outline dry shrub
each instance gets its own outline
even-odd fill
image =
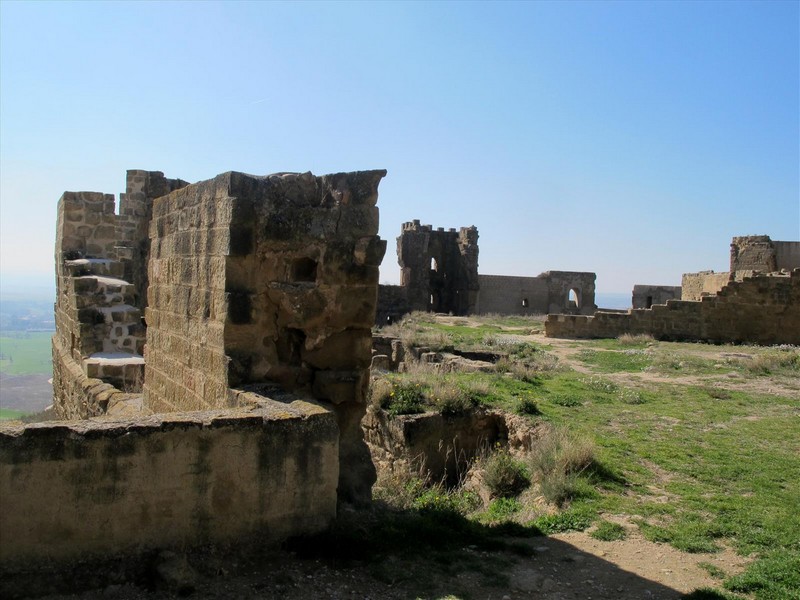
[[[388,379],[384,377],[373,377],[370,381],[370,383],[368,395],[370,403],[376,408],[382,407],[388,400],[390,398],[393,387],[392,382]]]
[[[633,334],[625,333],[617,337],[618,342],[622,345],[643,345],[655,342],[654,337],[650,334]]]
[[[560,506],[575,496],[581,485],[579,475],[595,463],[595,447],[591,441],[561,429],[550,428],[543,435],[537,444],[533,447],[529,456],[529,463],[532,473],[538,478],[543,496],[550,502]]]
[[[486,457],[483,461],[483,481],[491,493],[493,497],[506,498],[517,496],[530,485],[531,480],[525,464],[511,456],[507,450],[499,450]]]
[[[750,359],[744,359],[743,367],[750,373],[756,375],[767,375],[783,371],[796,371],[800,370],[800,351],[790,348],[782,349],[768,350],[754,356]]]

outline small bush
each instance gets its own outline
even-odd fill
[[[542,414],[535,400],[527,396],[519,398],[515,409],[516,413],[520,415],[532,416]]]
[[[483,466],[484,474],[484,482],[494,497],[506,498],[516,496],[530,485],[530,477],[524,463],[513,458],[505,449],[494,453],[485,459]]]
[[[394,383],[388,397],[383,399],[380,406],[393,416],[409,414],[418,414],[425,411],[425,398],[420,385],[411,383]]]
[[[606,521],[601,521],[598,525],[595,531],[590,534],[593,538],[603,541],[613,541],[625,539],[627,537],[627,533],[624,527],[619,524]]]

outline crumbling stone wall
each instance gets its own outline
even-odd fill
[[[682,290],[680,286],[637,285],[635,285],[632,294],[632,308],[636,309],[645,308],[650,308],[656,304],[666,304],[667,300],[677,299],[681,299]]]
[[[776,274],[747,277],[740,281],[731,282],[715,295],[703,297],[701,302],[670,300],[664,305],[655,305],[650,309],[639,309],[621,313],[596,312],[594,316],[549,315],[545,325],[547,337],[586,338],[616,337],[624,333],[653,335],[656,339],[671,341],[706,341],[721,343],[800,344],[800,269],[796,269],[790,274]]]
[[[146,278],[140,275],[146,268],[149,250],[148,228],[153,195],[187,184],[179,180],[166,179],[162,173],[133,170],[127,173],[126,193],[120,195],[120,214],[115,214],[114,195],[91,192],[65,192],[58,203],[55,253],[57,295],[55,307],[56,334],[53,339],[54,403],[57,414],[65,418],[94,416],[105,409],[107,399],[98,400],[95,393],[89,393],[84,380],[99,380],[126,391],[140,391],[144,364],[142,357],[146,328],[141,319]],[[77,371],[83,374],[79,384],[72,375]],[[87,392],[81,397],[80,390]]]
[[[458,230],[439,228],[435,232],[430,225],[421,225],[419,220],[403,223],[401,235],[397,239],[397,253],[401,271],[401,286],[406,287],[407,301],[412,310],[417,310],[466,315],[475,311],[479,287],[478,274],[478,230],[474,227],[463,227]]]
[[[730,272],[715,272],[710,270],[696,273],[686,273],[682,275],[681,296],[681,300],[690,301],[699,301],[705,296],[716,294],[720,290],[730,282]]]
[[[385,170],[323,175],[288,173],[259,177],[233,172],[186,187],[154,201],[151,250],[145,385],[145,405],[154,412],[223,407],[231,404],[229,389],[273,381],[290,391],[306,391],[333,404],[340,430],[341,482],[338,490],[345,500],[367,500],[375,475],[361,431],[371,356],[371,329],[375,316],[379,267],[386,245],[378,236],[377,188]]]
[[[174,414],[138,419],[49,422],[27,425],[0,424],[0,485],[3,509],[0,514],[0,570],[7,573],[45,565],[50,574],[54,562],[100,559],[157,548],[190,546],[215,542],[233,542],[244,536],[259,536],[265,543],[276,542],[290,535],[319,532],[329,525],[336,512],[336,488],[338,481],[338,431],[334,413],[308,402],[277,403],[262,399],[259,409]]]
[[[755,273],[765,273],[800,268],[800,242],[773,241],[769,236],[761,235],[759,236],[746,236],[734,237],[731,244],[730,267],[733,279],[740,280]]]

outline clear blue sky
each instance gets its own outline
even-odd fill
[[[390,241],[381,280],[398,281],[394,242],[402,222],[416,218],[439,227],[478,226],[480,233],[480,273],[534,275],[549,269],[595,271],[600,292],[629,292],[634,283],[679,285],[682,272],[727,269],[729,241],[733,235],[768,234],[778,240],[800,240],[800,15],[797,2],[311,3],[224,2],[134,3],[1,2],[0,13],[0,273],[6,280],[23,271],[51,278],[57,200],[64,190],[123,192],[126,168],[142,168],[195,182],[232,169],[261,175],[279,171],[331,172],[385,167],[390,173],[380,186],[381,236]]]

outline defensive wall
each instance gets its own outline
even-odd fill
[[[478,275],[478,229],[473,226],[447,230],[421,224],[419,220],[403,223],[397,242],[398,262],[401,268],[401,285],[380,285],[376,323],[382,325],[412,311],[447,313],[455,315],[484,314],[490,313],[524,315],[554,312],[589,314],[595,311],[595,273],[585,272],[547,271],[536,277],[523,277],[488,275]]]
[[[196,184],[167,179],[159,172],[131,171],[116,215],[113,195],[67,191],[58,203],[56,333],[53,338],[55,411],[65,421],[0,429],[0,489],[3,497],[0,536],[16,540],[0,552],[0,579],[18,564],[142,550],[156,546],[231,540],[244,532],[258,533],[265,543],[327,527],[339,501],[367,502],[376,475],[359,425],[365,411],[379,266],[386,246],[378,236],[377,187],[386,170],[325,175],[282,173],[263,177],[230,172]]]
[[[675,341],[704,341],[718,343],[800,344],[800,268],[788,273],[761,274],[730,282],[715,295],[704,296],[701,301],[668,300],[665,305],[655,305],[649,309],[637,309],[622,313],[598,312],[593,316],[549,315],[545,324],[547,336],[565,338],[602,338],[617,337],[622,334],[649,334],[658,340]]]
[[[715,294],[732,280],[739,280],[760,273],[769,273],[781,271],[789,271],[800,267],[800,242],[792,241],[775,241],[766,235],[738,236],[733,238],[730,247],[730,268],[728,272],[705,271],[683,274],[681,300],[699,300],[705,295]]]
[[[632,308],[636,309],[641,308],[650,308],[655,304],[666,304],[667,300],[677,299],[681,299],[682,288],[679,286],[642,285],[638,284],[634,286],[632,293]]]

